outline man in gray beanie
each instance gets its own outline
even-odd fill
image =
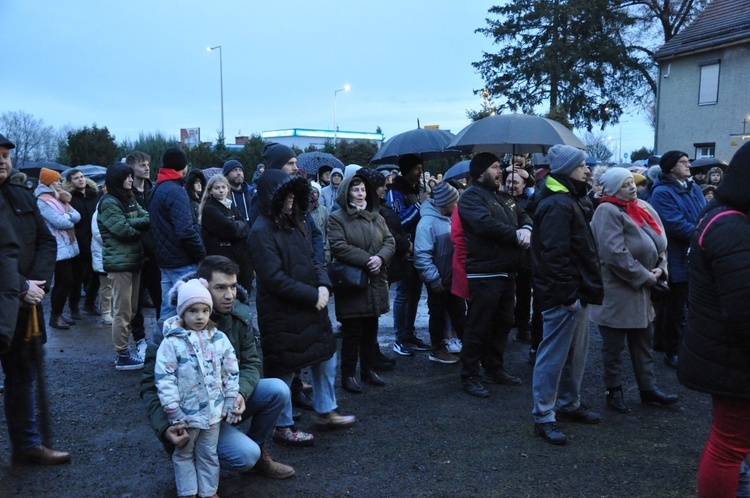
[[[541,184],[536,194],[534,217],[534,234],[531,241],[534,289],[534,306],[541,310],[543,321],[543,337],[537,351],[532,387],[533,399],[534,432],[548,443],[559,445],[566,444],[566,436],[557,427],[556,420],[589,424],[600,423],[600,415],[590,411],[580,402],[580,390],[587,354],[589,335],[588,304],[602,304],[603,286],[595,240],[589,226],[590,217],[581,202],[587,194],[585,154],[581,150],[565,145],[554,145],[548,152],[550,163],[550,173]]]
[[[660,159],[661,172],[653,182],[649,202],[659,215],[664,226],[668,241],[667,250],[669,293],[664,299],[656,304],[656,316],[654,322],[654,350],[665,353],[664,361],[667,366],[677,368],[678,358],[677,354],[685,317],[685,308],[688,292],[688,251],[692,235],[706,201],[699,186],[691,179],[690,162],[686,152],[673,150],[663,154]]]
[[[511,195],[501,190],[503,181],[501,164],[498,158],[492,154],[484,152],[478,154],[471,160],[470,170],[473,181],[460,198],[458,210],[466,241],[467,255],[465,267],[469,286],[469,304],[461,354],[461,380],[464,391],[470,395],[483,398],[490,396],[480,381],[507,386],[521,385],[521,380],[506,371],[504,361],[508,335],[514,323],[515,291],[515,278],[520,267],[522,249],[529,247],[532,227],[532,221],[529,215],[519,206]],[[480,362],[484,369],[484,375],[480,377]]]
[[[459,196],[458,191],[446,182],[440,182],[434,187],[432,199],[422,203],[420,211],[420,220],[417,226],[414,247],[414,265],[427,287],[427,301],[429,312],[429,329],[431,342],[430,361],[446,364],[458,363],[458,358],[449,352],[446,346],[446,332],[448,324],[448,318],[459,336],[463,336],[466,303],[462,298],[451,293],[452,271],[452,263],[454,248],[451,239],[451,216],[458,202]]]

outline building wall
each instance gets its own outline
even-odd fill
[[[657,113],[656,154],[660,154],[670,150],[682,150],[695,157],[696,152],[695,143],[715,143],[715,157],[729,162],[735,151],[744,143],[739,137],[729,135],[743,133],[743,119],[750,121],[750,46],[745,44],[683,57],[676,59],[660,61],[659,98]],[[712,105],[699,105],[699,88],[702,63],[720,59],[718,102]],[[750,122],[746,128],[750,136]]]

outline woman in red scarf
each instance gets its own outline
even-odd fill
[[[672,404],[678,401],[678,395],[664,394],[656,385],[652,347],[654,310],[650,299],[651,287],[666,277],[666,255],[667,240],[663,226],[655,210],[646,202],[638,199],[636,186],[631,172],[623,168],[610,168],[602,177],[603,193],[601,201],[593,216],[591,227],[597,243],[604,287],[603,305],[591,307],[591,320],[598,324],[602,339],[602,354],[607,407],[619,413],[626,413],[630,410],[625,404],[622,386],[622,352],[626,339],[642,403]]]

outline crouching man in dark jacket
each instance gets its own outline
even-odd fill
[[[295,472],[293,467],[274,461],[262,447],[273,429],[281,411],[288,402],[290,394],[287,385],[279,379],[261,379],[260,368],[261,364],[252,330],[252,317],[247,301],[247,292],[237,284],[238,265],[224,256],[208,256],[201,263],[195,273],[187,274],[180,279],[186,281],[192,278],[206,278],[214,305],[211,319],[227,337],[235,350],[239,365],[240,377],[239,381],[240,389],[236,402],[237,414],[242,414],[242,420],[234,426],[222,420],[217,448],[221,469],[241,472],[254,471],[271,478],[282,479],[293,476]],[[159,399],[155,385],[154,370],[156,354],[164,332],[160,329],[153,334],[147,350],[143,377],[141,383],[141,397],[146,403],[147,413],[151,426],[169,452],[185,442],[188,434],[184,425],[170,425]],[[248,432],[241,431],[237,426],[252,417]],[[176,291],[169,296],[176,306]]]

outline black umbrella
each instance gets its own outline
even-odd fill
[[[18,167],[19,171],[24,172],[28,177],[38,178],[42,168],[50,169],[58,172],[62,174],[66,170],[71,168],[68,166],[53,162],[25,162],[24,164]]]
[[[453,134],[443,130],[418,128],[394,136],[387,140],[373,157],[370,162],[374,164],[397,163],[400,157],[409,154],[417,154],[424,160],[444,157],[450,155],[459,155],[458,151],[446,149],[446,145],[454,138]]]
[[[443,180],[458,179],[463,179],[468,172],[469,172],[470,160],[465,160],[459,162],[448,169],[443,176]]]
[[[331,154],[316,151],[301,153],[297,158],[297,167],[308,175],[312,176],[316,176],[320,167],[328,165],[332,168],[339,168],[343,171],[345,167],[342,161]]]
[[[383,173],[389,173],[394,170],[399,170],[399,169],[398,165],[394,164],[386,163],[387,164],[382,164],[376,167],[376,170]]]
[[[719,167],[722,171],[725,170],[729,163],[723,161],[716,158],[700,158],[691,162],[691,169],[699,169],[705,172],[709,169],[713,167]]]
[[[545,154],[551,146],[559,144],[569,145],[581,149],[586,149],[585,145],[567,128],[558,122],[543,117],[521,114],[501,114],[487,117],[472,123],[459,132],[446,148],[459,150],[464,153],[481,152],[522,154],[540,152]]]

